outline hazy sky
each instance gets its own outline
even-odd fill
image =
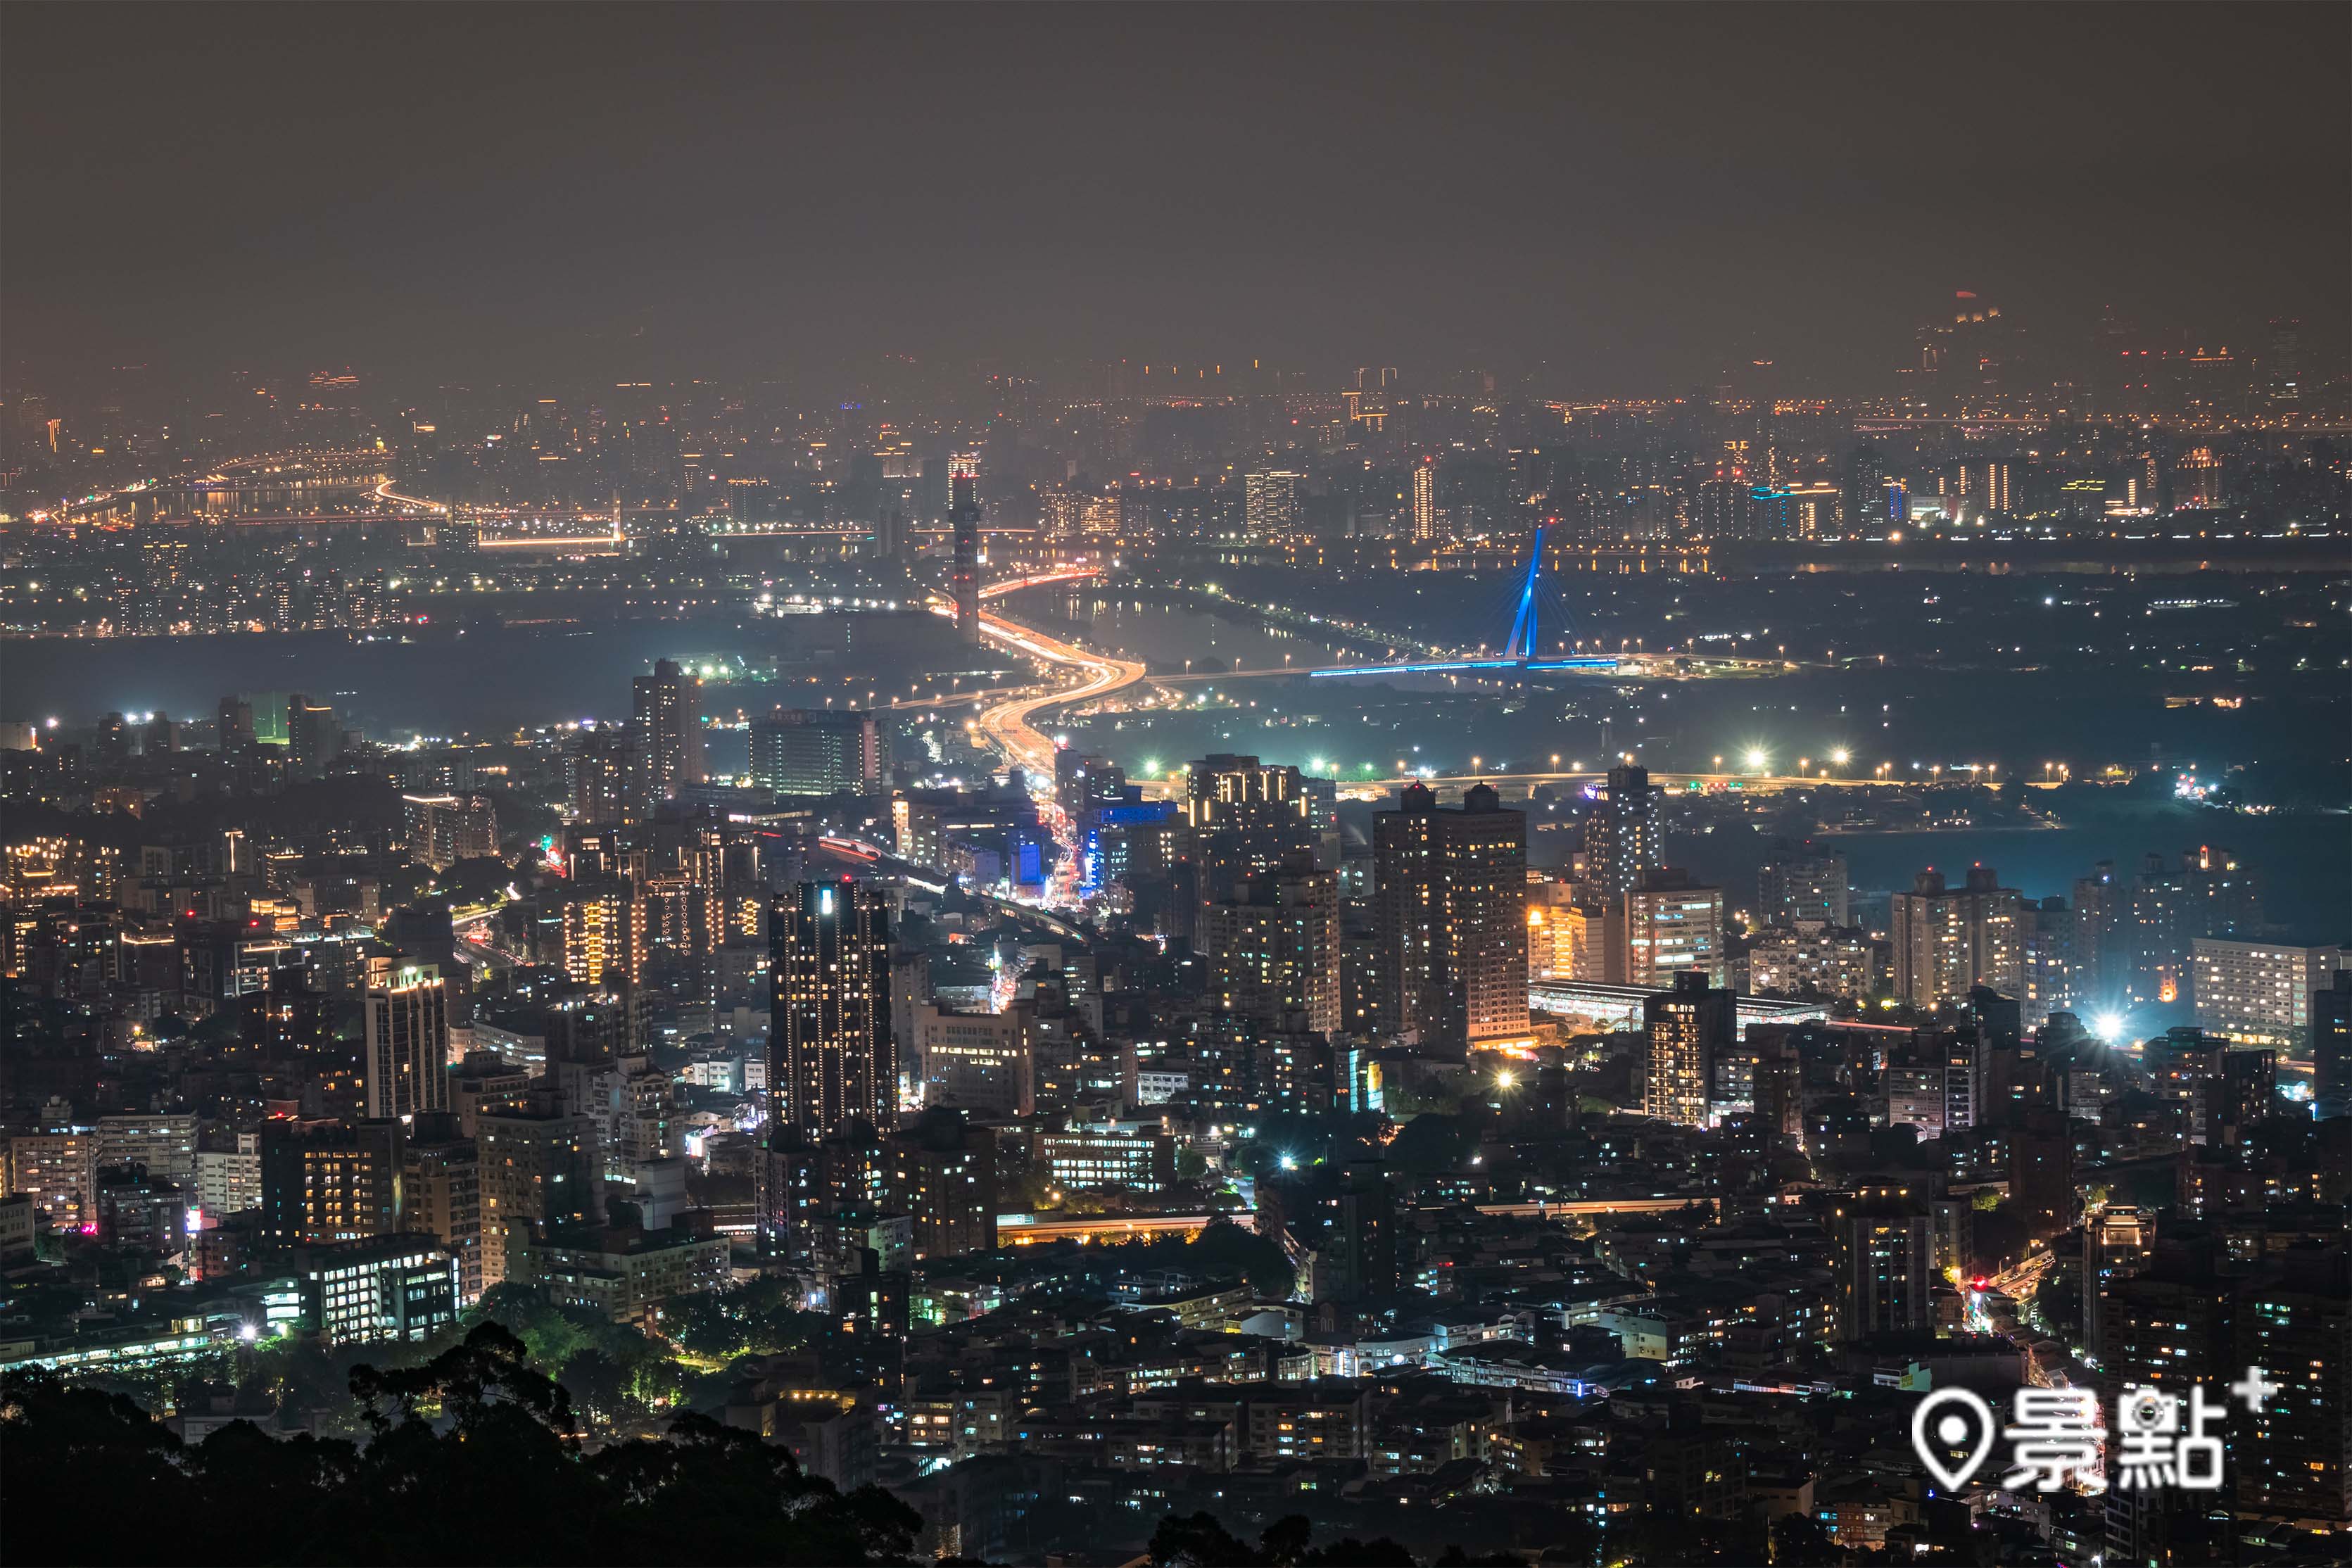
[[[1878,390],[1918,316],[1969,286],[2070,351],[2110,301],[2150,328],[2241,343],[2270,315],[2301,314],[2316,345],[2345,342],[2352,7],[2326,5],[1078,6],[59,5],[16,1],[0,9],[4,347],[12,377],[141,360],[174,374],[350,364],[390,376],[732,373],[869,353],[1390,363],[1514,368],[1544,358],[1593,391],[1681,389],[1738,351],[1774,355],[1801,384]]]

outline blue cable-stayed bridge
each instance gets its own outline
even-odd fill
[[[1313,679],[1377,675],[1438,674],[1469,671],[1515,670],[1532,672],[1568,671],[1613,671],[1619,668],[1619,659],[1606,656],[1542,657],[1540,650],[1538,587],[1544,554],[1545,527],[1537,525],[1510,634],[1498,656],[1344,666],[1312,669],[1307,672]]]

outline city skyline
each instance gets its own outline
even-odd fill
[[[0,1558],[18,1563],[402,1563],[995,1564],[1002,1568],[2326,1568],[2352,1531],[2352,6],[89,5],[0,5]]]

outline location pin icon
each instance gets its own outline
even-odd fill
[[[1990,1405],[1979,1396],[1965,1388],[1948,1388],[1933,1392],[1919,1402],[1911,1421],[1911,1434],[1915,1451],[1934,1479],[1951,1493],[1962,1488],[1990,1457],[1998,1426]],[[1955,1466],[1946,1458],[1952,1450],[1963,1450],[1963,1460]]]

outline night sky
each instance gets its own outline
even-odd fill
[[[1190,7],[147,6],[15,4],[4,9],[5,353],[10,376],[62,376],[124,359],[189,375],[347,364],[392,377],[746,374],[891,352],[1035,363],[1059,357],[1550,368],[1594,395],[1683,391],[1736,355],[1777,358],[1792,390],[1882,392],[1917,318],[1963,286],[2005,306],[2053,357],[2080,355],[2106,302],[2169,340],[2247,345],[2268,316],[2301,314],[2315,348],[2345,342],[2352,6]]]

